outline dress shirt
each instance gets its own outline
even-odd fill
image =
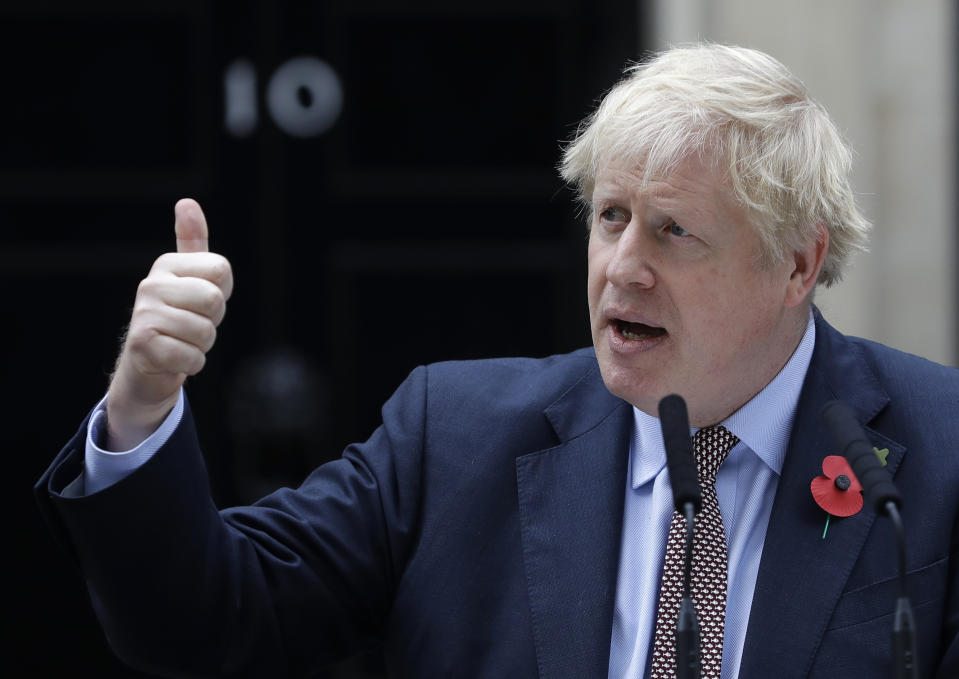
[[[727,599],[721,679],[735,679],[738,675],[751,604],[766,531],[801,389],[811,360],[815,339],[815,327],[811,313],[804,335],[789,361],[769,384],[741,408],[720,423],[740,439],[718,471],[716,488],[728,545]],[[634,423],[630,449],[619,568],[611,642],[609,669],[609,679],[637,679],[648,676],[648,663],[656,616],[666,545],[674,504],[659,420],[634,408]]]

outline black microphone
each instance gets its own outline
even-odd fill
[[[918,679],[918,664],[915,652],[917,643],[913,616],[906,589],[906,556],[904,530],[899,511],[902,501],[900,493],[893,483],[890,475],[880,462],[850,406],[839,400],[829,401],[823,408],[821,414],[841,454],[846,458],[863,487],[867,501],[874,507],[877,513],[889,516],[893,523],[897,539],[899,576],[899,591],[893,623],[893,644],[897,679]]]
[[[701,508],[701,493],[696,466],[685,401],[677,394],[665,396],[659,403],[659,413],[666,455],[676,510],[686,517],[686,538],[684,562],[683,593],[677,618],[676,635],[677,679],[700,679],[701,673],[700,644],[700,633],[694,605],[690,594],[691,566],[694,538],[694,516]]]
[[[898,509],[901,504],[901,497],[888,472],[881,464],[850,406],[839,400],[834,400],[827,403],[820,412],[840,452],[849,462],[854,472],[864,489],[867,501],[873,506],[878,513],[887,513],[887,503],[892,502]]]
[[[659,403],[659,414],[665,447],[667,466],[670,476],[676,510],[684,514],[686,503],[693,503],[694,511],[698,513],[701,507],[701,493],[691,437],[686,404],[683,398],[676,394],[665,396]]]

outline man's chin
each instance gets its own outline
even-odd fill
[[[658,418],[658,403],[665,396],[673,392],[660,386],[648,383],[644,380],[638,379],[635,372],[600,360],[600,370],[605,386],[610,393],[626,401],[648,415]]]

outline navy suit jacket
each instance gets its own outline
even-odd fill
[[[41,508],[83,569],[93,603],[112,646],[123,660],[154,673],[258,676],[302,675],[380,639],[396,677],[606,677],[608,664],[632,413],[629,405],[606,391],[591,349],[562,356],[439,364],[416,369],[383,408],[383,424],[366,443],[348,447],[342,458],[318,469],[297,490],[279,490],[252,507],[218,512],[209,495],[207,478],[189,414],[170,440],[146,465],[118,484],[84,498],[66,498],[60,491],[81,472],[85,424],[36,485]],[[959,678],[959,523],[959,372],[836,332],[817,315],[817,338],[768,527],[742,659],[742,678],[874,679],[892,676],[890,634],[898,578],[893,526],[868,507],[849,518],[833,519],[823,540],[824,513],[813,501],[809,485],[834,447],[819,420],[820,407],[836,397],[852,405],[876,447],[889,449],[888,467],[902,493],[908,548],[909,590],[918,630],[921,677]]]

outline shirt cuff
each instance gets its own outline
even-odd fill
[[[104,442],[107,422],[105,396],[96,406],[90,418],[87,431],[83,475],[65,489],[64,494],[76,496],[95,493],[121,480],[143,465],[163,446],[180,423],[183,414],[185,397],[182,386],[177,401],[174,407],[156,431],[137,446],[129,451],[115,452],[106,451],[98,445]]]

